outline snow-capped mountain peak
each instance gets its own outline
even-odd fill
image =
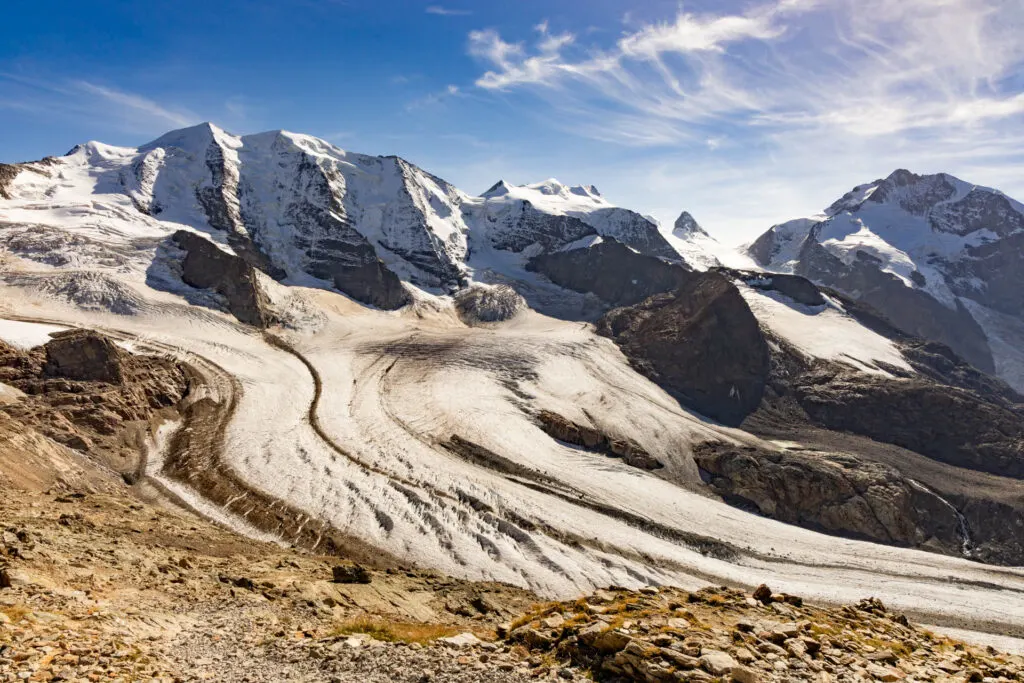
[[[946,173],[921,175],[899,168],[885,178],[855,187],[820,214],[774,226],[749,246],[748,254],[768,269],[799,274],[864,299],[914,335],[941,341],[982,370],[996,373],[1018,388],[1024,387],[1024,327],[1024,297],[1019,296],[1024,287],[1024,205],[991,188],[973,184]],[[1008,342],[1006,330],[1020,326],[1019,340]]]
[[[707,236],[708,234],[697,222],[689,212],[683,211],[674,223],[673,234],[677,237],[684,239],[692,235],[703,235]]]

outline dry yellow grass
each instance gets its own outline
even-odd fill
[[[440,638],[454,635],[460,632],[460,629],[450,626],[435,624],[391,621],[375,617],[368,617],[364,616],[346,620],[330,633],[334,636],[339,636],[357,634],[366,634],[378,640],[389,642],[419,643],[424,644]]]
[[[23,605],[15,605],[0,609],[6,616],[10,618],[11,623],[17,623],[21,620],[32,611]]]

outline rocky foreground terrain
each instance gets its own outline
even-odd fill
[[[506,585],[469,583],[410,568],[365,569],[344,561],[251,541],[185,513],[146,503],[120,491],[71,491],[59,485],[46,492],[19,491],[4,480],[0,586],[0,681],[489,681],[564,680],[663,681],[1021,681],[1024,658],[959,643],[915,626],[874,599],[838,609],[806,605],[796,596],[718,588],[689,592],[671,588],[607,589],[572,602],[538,603],[536,597]]]

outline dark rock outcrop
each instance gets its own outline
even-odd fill
[[[591,235],[597,236],[596,229],[574,216],[549,214],[536,209],[531,202],[524,199],[517,208],[501,218],[503,223],[500,230],[491,231],[492,246],[497,249],[519,252],[534,244],[538,244],[547,252],[552,252],[566,245]]]
[[[14,179],[18,175],[20,168],[16,165],[0,164],[0,198],[7,199],[11,199],[9,188]]]
[[[894,468],[846,454],[835,453],[779,452],[714,442],[699,445],[694,452],[695,460],[714,489],[732,503],[752,507],[761,514],[800,526],[851,537],[904,546],[926,546],[952,554],[961,554],[965,539],[955,510],[922,486],[913,484]]]
[[[747,285],[762,290],[776,291],[798,303],[810,306],[823,306],[826,302],[818,287],[804,277],[784,274],[760,274],[746,273],[742,275]]]
[[[723,275],[712,272],[695,274],[682,271],[688,281],[671,293],[656,295],[639,304],[610,311],[598,322],[598,332],[615,340],[635,368],[677,398],[683,405],[726,424],[737,425],[760,403],[769,372],[769,348],[758,322],[736,287]]]
[[[171,238],[186,253],[182,266],[182,278],[185,283],[197,288],[213,290],[224,297],[228,310],[241,322],[259,327],[266,327],[271,321],[266,294],[260,288],[254,267],[240,257],[227,253],[205,238],[189,231],[179,230]]]
[[[396,274],[385,266],[379,259],[374,258],[360,265],[346,266],[337,266],[332,268],[334,285],[340,290],[358,301],[386,310],[394,310],[411,303],[411,297]]]
[[[74,380],[118,383],[124,379],[124,361],[126,354],[110,339],[90,330],[72,330],[55,335],[53,339],[44,345],[46,357],[44,374],[49,377],[61,377]]]
[[[649,470],[661,469],[664,465],[632,440],[612,438],[594,428],[576,423],[550,411],[540,411],[536,416],[542,429],[550,436],[559,441],[582,447],[587,450],[623,459],[626,464],[640,469]]]
[[[694,280],[695,275],[680,265],[670,264],[659,258],[640,254],[620,242],[607,238],[602,242],[591,247],[542,255],[532,258],[527,266],[528,270],[540,272],[557,285],[577,292],[594,294],[611,306],[628,306],[638,303],[655,294],[674,290]]]
[[[1002,313],[1020,318],[1024,315],[1024,232],[1018,232],[998,241],[974,247],[969,247],[967,251],[969,258],[950,264],[949,269],[953,275],[952,290],[959,295],[974,300]],[[984,283],[983,287],[977,287],[978,282]]]
[[[334,583],[345,584],[370,584],[372,581],[372,576],[367,569],[357,564],[351,565],[341,565],[332,567],[332,579]]]
[[[841,371],[824,367],[799,376],[792,385],[793,394],[801,407],[813,421],[829,429],[849,432],[866,436],[877,441],[894,444],[951,465],[1007,477],[1024,478],[1024,414],[996,400],[989,400],[974,392],[921,379],[894,379]]]

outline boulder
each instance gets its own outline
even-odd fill
[[[734,658],[725,652],[714,650],[708,650],[703,652],[700,658],[701,666],[708,672],[717,676],[722,676],[731,673],[738,665]]]
[[[333,582],[340,584],[370,584],[372,581],[372,577],[368,570],[357,564],[345,565],[334,566],[332,569]]]
[[[772,600],[772,590],[766,585],[761,583],[755,590],[752,595],[755,600],[768,605]]]
[[[631,641],[630,637],[618,631],[610,630],[600,633],[593,641],[593,647],[598,651],[604,654],[611,654],[623,650]]]
[[[44,375],[51,377],[58,377],[75,380],[119,383],[124,379],[126,355],[112,340],[92,330],[72,330],[57,334],[44,345],[46,356]]]

